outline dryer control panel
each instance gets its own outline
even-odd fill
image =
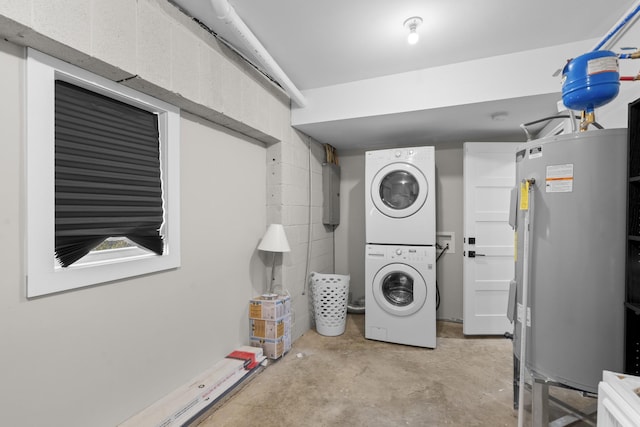
[[[392,249],[390,259],[407,261],[410,262],[426,262],[426,248],[402,247],[397,247],[395,248],[389,248]]]
[[[369,161],[387,162],[402,161],[412,163],[415,161],[431,160],[434,156],[433,147],[411,147],[409,148],[403,148],[380,150],[366,152],[366,156]]]
[[[367,258],[382,259],[409,262],[417,262],[419,263],[428,261],[427,249],[426,247],[404,246],[392,246],[368,245],[366,248],[366,254]]]

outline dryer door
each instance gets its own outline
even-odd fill
[[[405,218],[411,216],[421,209],[428,197],[428,183],[424,175],[418,168],[411,164],[407,163],[393,163],[386,166],[379,170],[372,181],[370,190],[373,203],[380,212],[387,216],[394,218]]]
[[[388,313],[400,316],[408,316],[420,310],[426,301],[427,295],[427,285],[422,275],[412,267],[406,264],[394,263],[385,266],[377,272],[371,285],[373,288],[373,295],[378,305]]]

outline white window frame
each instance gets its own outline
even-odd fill
[[[26,245],[26,292],[28,298],[114,281],[180,267],[180,151],[180,110],[174,106],[32,49],[28,49],[26,73],[26,200],[27,204]],[[164,237],[164,255],[157,255],[138,248],[125,248],[107,251],[109,255],[105,260],[105,253],[96,258],[93,253],[69,267],[61,268],[55,259],[55,184],[54,180],[55,132],[55,79],[62,80],[145,110],[157,114],[160,133],[160,154],[164,217],[161,233]]]

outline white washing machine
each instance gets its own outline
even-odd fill
[[[377,244],[434,245],[436,241],[435,184],[434,146],[369,151],[365,153],[366,213],[366,243]]]
[[[414,346],[436,348],[436,256],[435,247],[429,246],[366,245],[365,252],[365,307],[365,337],[369,339]]]

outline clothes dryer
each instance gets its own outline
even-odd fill
[[[365,252],[365,306],[365,338],[393,343],[432,348],[436,348],[436,257],[435,246],[366,245]]]
[[[433,147],[412,147],[371,151],[365,152],[366,216],[366,243],[375,244],[426,245],[436,245],[435,220],[435,164]]]

